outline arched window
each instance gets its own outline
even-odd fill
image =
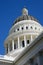
[[[26,29],[28,29],[28,26],[26,26]]]
[[[23,39],[22,43],[22,47],[24,47],[25,46],[24,41]]]
[[[19,31],[19,28],[16,30]]]
[[[10,45],[10,52],[12,49],[12,42]]]
[[[7,50],[6,50],[8,54],[8,43],[7,45]]]
[[[32,25],[31,28],[32,29],[33,29]]]
[[[22,31],[24,29],[22,26]]]
[[[27,40],[27,44],[29,44],[29,40]]]
[[[16,49],[16,44],[14,44],[14,49]]]

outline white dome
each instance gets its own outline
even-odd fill
[[[20,50],[21,48],[23,48],[29,45],[32,40],[33,41],[41,33],[42,30],[42,26],[38,22],[33,16],[28,15],[28,10],[26,9],[25,8],[23,9],[23,15],[17,19],[16,20],[15,22],[11,29],[10,29],[8,37],[6,38],[6,40],[5,40],[5,45],[8,52],[7,53],[11,54],[9,53],[9,51],[13,51],[16,50],[17,51],[17,49]],[[10,50],[9,50],[9,45],[10,45]],[[25,12],[25,13],[24,13]],[[24,14],[25,14],[25,15]]]

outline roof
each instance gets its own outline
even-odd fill
[[[28,15],[23,15],[19,17],[14,21],[13,25],[18,22],[22,21],[23,20],[28,20],[39,21],[37,19],[32,16]]]
[[[18,17],[14,22],[13,25],[18,22],[22,21],[23,20],[30,20],[39,21],[37,19],[32,16],[28,15],[28,10],[25,8],[23,8],[22,12],[22,16]]]

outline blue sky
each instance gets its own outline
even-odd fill
[[[5,54],[4,43],[5,38],[8,36],[8,33],[10,29],[11,28],[14,21],[17,17],[22,15],[22,13],[21,13],[23,8],[25,7],[29,10],[29,14],[33,16],[34,17],[39,20],[39,22],[43,27],[43,0],[0,0],[0,54]]]

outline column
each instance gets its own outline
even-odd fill
[[[20,48],[20,40],[18,36],[18,48]]]
[[[12,40],[12,50],[14,50],[14,40]]]
[[[26,48],[26,36],[24,36],[24,40],[25,46]]]
[[[31,34],[31,36],[31,42],[33,39]]]
[[[20,32],[21,30],[21,25],[20,27]]]

